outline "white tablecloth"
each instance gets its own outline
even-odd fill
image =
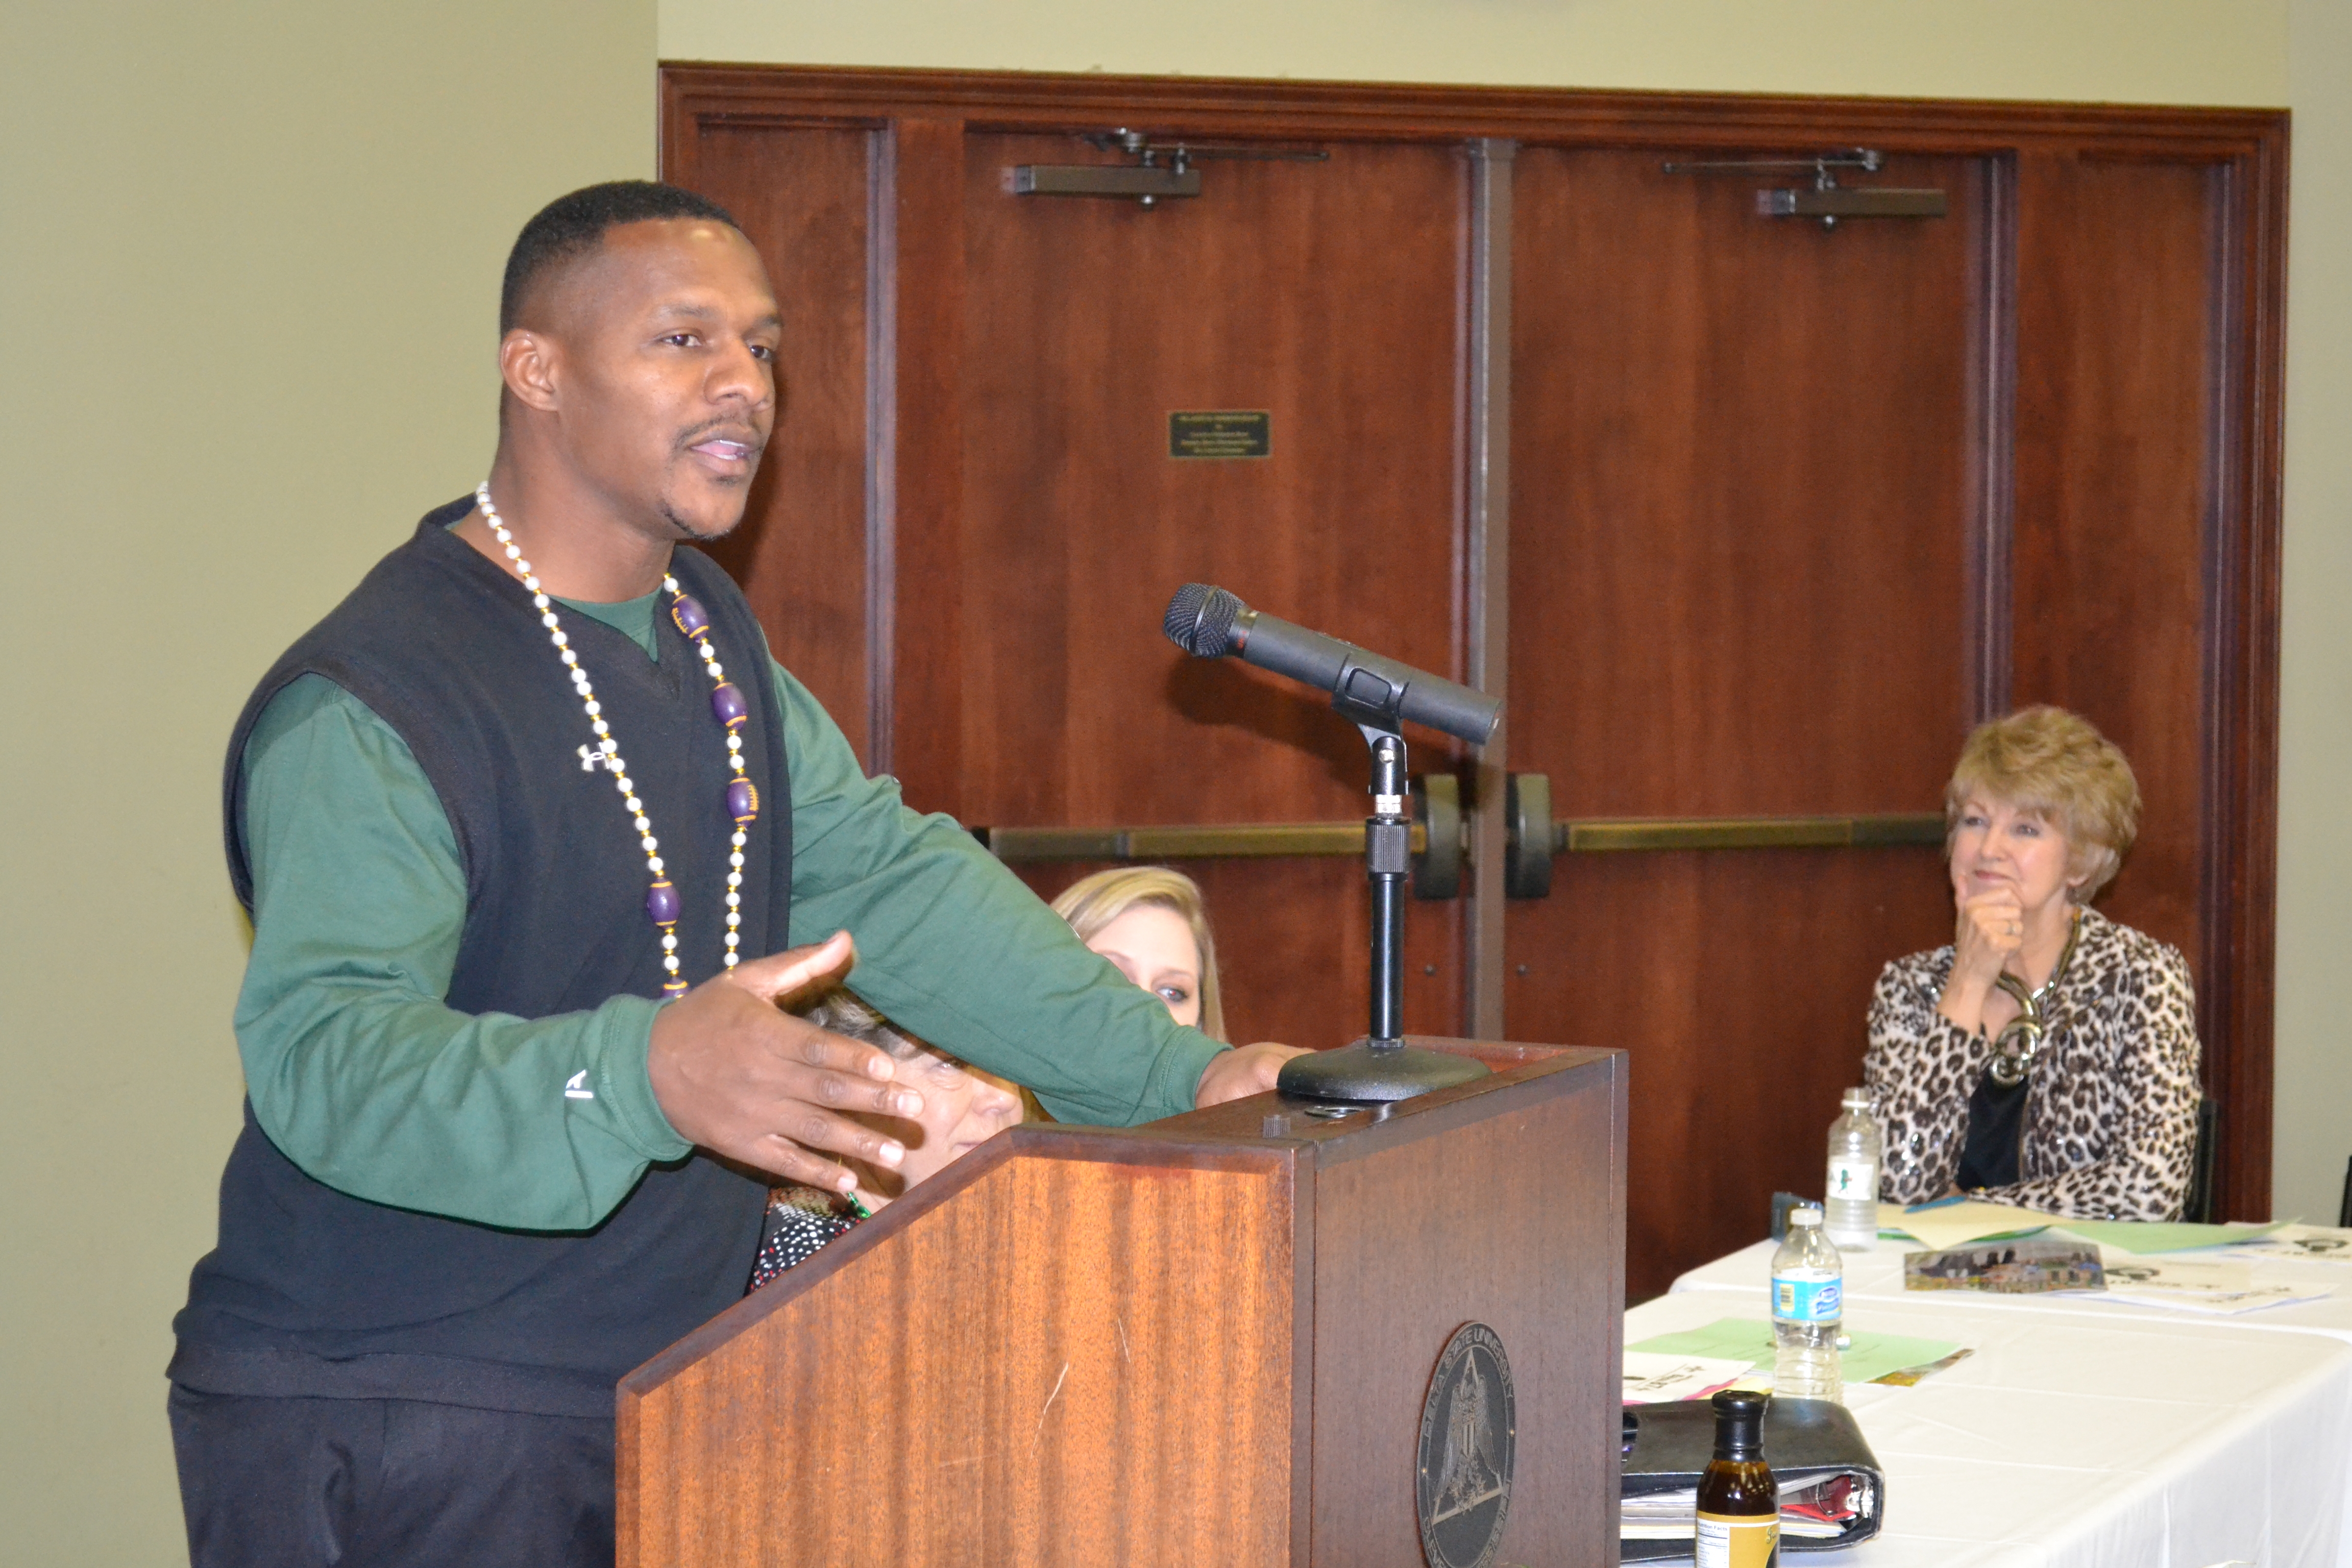
[[[2352,1343],[2352,1262],[2263,1260],[2249,1264],[2250,1278],[2257,1284],[2281,1283],[2300,1289],[2333,1287],[2334,1293],[2320,1299],[2224,1317],[2105,1301],[2095,1297],[2015,1296],[1972,1292],[1937,1292],[1938,1296],[1973,1310],[2055,1311],[2076,1315],[2115,1315],[2136,1321],[2218,1324],[2263,1331],[2318,1332]],[[1847,1299],[1919,1301],[1923,1293],[1903,1290],[1902,1255],[1916,1246],[1883,1240],[1873,1253],[1843,1254]],[[1773,1244],[1765,1240],[1684,1275],[1671,1287],[1675,1292],[1704,1287],[1761,1290],[1769,1277]],[[2235,1258],[2227,1248],[2161,1255],[2166,1259],[2190,1261]]]
[[[1857,1385],[1846,1399],[1888,1476],[1886,1529],[1874,1542],[1811,1559],[1826,1568],[2063,1564],[2070,1568],[2200,1568],[2232,1562],[2274,1568],[2352,1568],[2346,1518],[2352,1478],[2352,1311],[2338,1311],[2338,1326],[2193,1317],[2169,1310],[1945,1292],[1904,1294],[1898,1247],[1847,1258],[1847,1328],[1953,1341],[1976,1353],[1911,1388]],[[1626,1342],[1734,1317],[1765,1319],[1770,1245],[1762,1243],[1684,1276],[1672,1294],[1628,1311]],[[2262,1317],[2313,1310],[2275,1308]]]

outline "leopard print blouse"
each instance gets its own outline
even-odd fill
[[[2192,983],[2179,951],[2085,909],[2076,953],[2046,1008],[2053,1022],[2028,1080],[2018,1184],[1987,1192],[1992,1200],[2077,1217],[2167,1220],[2179,1217],[2190,1179],[2200,1083]],[[1969,1100],[1992,1052],[1984,1033],[1967,1035],[1936,1011],[1955,955],[1949,945],[1894,961],[1881,973],[1870,1007],[1864,1074],[1886,1140],[1881,1194],[1885,1201],[1916,1204],[1951,1191],[1966,1138]]]

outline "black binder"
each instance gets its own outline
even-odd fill
[[[1784,1495],[1827,1479],[1852,1476],[1860,1483],[1859,1507],[1853,1520],[1834,1538],[1780,1537],[1780,1551],[1785,1553],[1843,1549],[1874,1537],[1882,1528],[1885,1497],[1884,1473],[1849,1410],[1833,1401],[1772,1398],[1762,1423],[1763,1452]],[[1713,1452],[1715,1416],[1707,1401],[1693,1400],[1627,1406],[1625,1413],[1630,1445],[1623,1458],[1622,1495],[1630,1498],[1696,1488]],[[1688,1540],[1627,1540],[1622,1542],[1622,1561],[1628,1563],[1690,1558],[1693,1548]]]

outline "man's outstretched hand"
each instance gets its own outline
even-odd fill
[[[1262,1042],[1217,1053],[1202,1074],[1196,1091],[1196,1108],[1203,1108],[1273,1089],[1284,1061],[1306,1053],[1305,1049],[1270,1042]]]
[[[922,1110],[919,1094],[892,1082],[896,1064],[880,1049],[829,1033],[779,1009],[777,1004],[845,975],[856,962],[854,944],[845,931],[822,943],[747,962],[691,991],[656,1016],[647,1068],[656,1100],[674,1130],[696,1145],[785,1178],[832,1191],[847,1191],[855,1184],[851,1173],[815,1152],[849,1155],[887,1169],[903,1161],[904,1145],[842,1114],[854,1110],[911,1118]]]

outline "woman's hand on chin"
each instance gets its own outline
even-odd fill
[[[2023,910],[2013,889],[1999,889],[1961,900],[1956,931],[1955,976],[1965,973],[1990,988],[2011,956],[2021,951],[2023,942]]]
[[[1986,1002],[2005,965],[2022,947],[2023,912],[2014,890],[2003,888],[1959,900],[1953,965],[1937,1012],[1971,1034],[1982,1026]]]

